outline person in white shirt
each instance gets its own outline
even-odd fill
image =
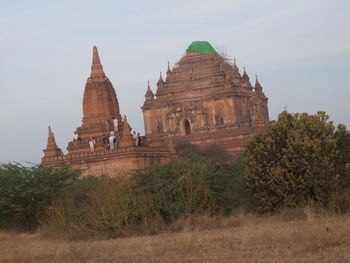
[[[76,146],[77,145],[79,136],[78,135],[76,131],[75,130],[73,137],[73,144]]]
[[[118,121],[116,117],[114,117],[112,121],[113,122],[114,130],[115,131],[119,130],[118,129]]]
[[[93,154],[95,145],[96,142],[94,138],[92,136],[89,141],[89,144],[90,152],[92,152]]]
[[[132,136],[135,141],[135,145],[138,146],[137,141],[138,141],[138,137],[135,130],[134,132],[133,130]]]
[[[115,145],[116,135],[115,137],[114,133],[111,132],[111,134],[109,138],[109,148],[110,150],[114,150],[115,149]]]

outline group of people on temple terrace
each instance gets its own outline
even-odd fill
[[[118,130],[118,120],[115,118],[112,119],[113,126],[113,130],[111,130],[109,136],[105,134],[104,133],[101,137],[102,144],[103,142],[104,149],[109,150],[113,150],[117,148],[118,143],[120,139],[120,133]],[[142,144],[142,138],[140,134],[135,132],[137,131],[133,131],[131,134],[136,146],[141,146]],[[90,152],[95,152],[96,137],[91,137],[88,143]],[[77,145],[80,140],[79,136],[77,132],[74,132],[73,141],[73,145]]]
[[[101,140],[106,150],[113,150],[117,148],[118,143],[120,139],[120,132],[117,130],[113,130],[115,131],[110,131],[110,135],[108,136],[105,134],[102,135]],[[135,142],[136,147],[137,146],[141,146],[142,142],[142,138],[140,134],[141,133],[136,133],[136,131],[133,131],[132,136]],[[94,148],[91,148],[91,143],[90,145],[91,138],[89,142],[90,152],[94,152]]]

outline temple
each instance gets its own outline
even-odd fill
[[[144,116],[145,130],[149,145],[159,146],[163,137],[171,137],[174,143],[185,140],[195,144],[202,145],[218,144],[227,147],[230,152],[235,153],[240,151],[245,143],[251,139],[253,135],[266,127],[269,121],[267,99],[257,78],[254,89],[245,70],[242,77],[235,62],[232,66],[225,58],[218,54],[208,42],[202,41],[192,43],[187,49],[187,53],[180,60],[172,70],[168,64],[165,81],[160,73],[155,96],[147,86],[146,99],[142,108]]]
[[[142,136],[142,143],[138,144],[131,134],[131,128],[127,121],[127,117],[122,118],[116,93],[111,82],[104,73],[97,48],[93,46],[93,56],[90,75],[87,80],[84,92],[82,125],[76,129],[77,139],[68,143],[68,154],[63,154],[57,145],[50,127],[49,128],[48,144],[42,159],[43,165],[54,165],[69,164],[74,168],[86,168],[84,174],[99,175],[119,176],[131,169],[143,168],[155,163],[166,163],[175,157],[174,144],[181,141],[186,141],[203,146],[215,144],[224,146],[233,154],[238,153],[249,140],[257,133],[264,130],[269,122],[267,99],[257,78],[253,87],[245,70],[241,76],[235,61],[232,65],[228,59],[218,54],[212,46],[206,41],[195,41],[187,48],[186,53],[172,69],[168,63],[164,80],[161,72],[155,94],[148,83],[142,110],[144,116],[145,136]],[[117,136],[116,148],[108,146],[105,139],[110,136]],[[94,143],[94,150],[88,147],[92,139]]]

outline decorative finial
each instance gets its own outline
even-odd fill
[[[93,59],[92,64],[101,64],[99,56],[97,47],[94,45],[93,48]]]
[[[106,78],[105,74],[103,70],[103,67],[100,60],[97,48],[96,46],[93,46],[93,55],[91,69],[91,76],[92,80],[102,80]]]
[[[245,65],[243,68],[243,78],[247,80],[249,80],[249,77],[246,71]]]
[[[160,72],[160,76],[158,81],[157,84],[159,86],[164,84],[164,81],[162,77],[162,72]]]
[[[154,99],[154,95],[150,87],[149,82],[148,80],[147,90],[145,95],[146,99],[146,101],[149,101]]]
[[[237,66],[236,62],[236,58],[234,58],[233,71],[234,69],[235,77],[237,78],[241,78],[240,70],[239,69]]]
[[[255,91],[259,92],[260,94],[262,90],[262,87],[259,82],[257,74],[255,75],[256,77],[255,88],[254,86]]]
[[[244,71],[242,76],[243,82],[245,82],[247,86],[248,89],[250,90],[254,89],[253,88],[250,82],[248,74],[246,73],[246,69],[247,68],[243,67]]]
[[[167,78],[170,77],[170,76],[172,73],[170,66],[170,64],[168,60],[168,65],[166,75],[167,73]]]

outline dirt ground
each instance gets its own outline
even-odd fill
[[[235,217],[227,218],[222,227],[218,224],[205,224],[194,230],[175,233],[165,233],[161,235],[123,238],[108,240],[81,240],[77,241],[45,239],[40,233],[32,234],[20,234],[0,232],[0,262],[4,263],[35,262],[177,262],[297,262],[350,262],[350,216],[311,216],[301,220],[288,221],[274,218],[259,218],[243,216],[239,218]]]

